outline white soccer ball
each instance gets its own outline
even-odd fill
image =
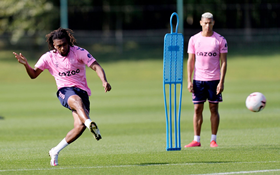
[[[253,92],[255,93],[252,93],[247,97],[246,102],[246,107],[250,110],[254,112],[258,112],[264,109],[264,108],[266,104],[266,99],[264,95],[262,93],[258,92]]]

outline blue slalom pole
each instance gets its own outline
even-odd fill
[[[183,50],[184,42],[183,35],[177,33],[178,31],[179,19],[177,13],[172,13],[171,18],[170,16],[171,33],[165,35],[164,40],[164,47],[163,70],[163,82],[164,100],[166,120],[166,150],[168,151],[181,150],[180,117],[181,119],[181,109],[183,77]],[[173,32],[172,18],[176,15],[177,21],[175,32]],[[180,84],[179,104],[177,104],[177,84]],[[166,86],[169,86],[169,104],[167,104]],[[172,97],[172,86],[174,85],[174,92]],[[174,130],[172,129],[173,125],[172,126],[172,121],[174,121]],[[173,137],[174,139],[174,145],[173,142]],[[174,133],[174,138],[173,136]]]

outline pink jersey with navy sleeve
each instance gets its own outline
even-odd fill
[[[215,32],[214,32],[212,36],[208,37],[206,37],[202,36],[201,32],[190,38],[188,46],[188,53],[189,53],[195,54],[195,63],[193,79],[195,80],[204,81],[220,80],[220,53],[227,53],[228,51],[227,43],[226,39],[222,36]]]
[[[92,55],[86,50],[77,46],[73,46],[72,48],[70,45],[70,50],[68,55],[66,56],[62,56],[57,52],[54,50],[48,52],[41,56],[37,63],[34,66],[42,70],[47,69],[55,79],[57,86],[58,90],[59,89],[63,87],[77,87],[87,92],[89,96],[91,95],[91,91],[88,86],[87,84],[86,75],[86,69],[85,65],[90,66],[96,59],[92,57]]]

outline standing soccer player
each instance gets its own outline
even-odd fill
[[[72,34],[73,30],[60,28],[46,35],[46,36],[50,51],[41,56],[36,64],[34,69],[30,67],[26,58],[21,53],[19,54],[13,52],[19,63],[23,64],[27,72],[31,79],[35,79],[37,77],[46,69],[54,76],[58,89],[57,96],[63,106],[71,110],[74,120],[74,127],[58,145],[50,150],[49,154],[51,158],[50,164],[53,166],[58,166],[58,155],[60,151],[81,136],[87,126],[97,140],[101,140],[101,134],[95,122],[91,121],[89,116],[90,106],[89,97],[92,93],[87,84],[86,75],[86,65],[95,71],[101,80],[106,93],[111,90],[111,86],[107,81],[105,73],[103,69],[92,55],[86,50],[75,45],[76,40]]]
[[[200,147],[201,145],[200,140],[201,128],[203,121],[203,115],[204,103],[208,98],[211,116],[210,117],[212,134],[210,142],[210,147],[217,147],[216,139],[219,123],[220,118],[218,110],[218,106],[219,102],[222,102],[222,93],[224,89],[224,84],[227,67],[227,54],[228,50],[227,46],[227,42],[225,38],[217,33],[213,31],[214,22],[213,15],[209,12],[202,14],[200,24],[202,27],[202,31],[195,35],[190,38],[188,46],[188,51],[189,55],[187,64],[188,80],[188,90],[192,93],[192,97],[194,105],[194,115],[193,119],[194,135],[194,140],[189,144],[184,147]],[[192,74],[193,76],[193,82],[192,79]]]

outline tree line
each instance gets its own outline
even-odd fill
[[[176,10],[176,0],[151,0],[147,1],[125,0],[86,0],[80,1],[72,0],[68,0],[68,25],[70,29],[77,30],[140,30],[163,29],[168,28],[170,15]],[[215,28],[226,28],[230,29],[247,28],[276,28],[280,27],[280,2],[276,0],[183,0],[184,17],[184,29],[191,29],[200,28],[199,23],[201,14],[207,11],[212,12],[216,21]],[[16,42],[17,39],[24,35],[35,35],[39,31],[48,31],[56,29],[60,26],[60,0],[30,0],[26,1],[10,0],[0,0],[0,34],[7,33],[11,33],[13,36],[12,40]]]

